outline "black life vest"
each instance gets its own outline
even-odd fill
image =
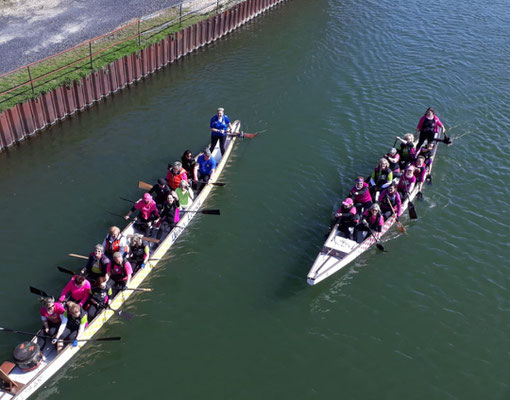
[[[108,288],[94,287],[90,290],[91,298],[97,302],[99,306],[103,306],[105,305],[107,296],[111,293],[111,289]]]
[[[80,314],[78,318],[73,317],[70,311],[67,311],[67,324],[66,326],[71,332],[79,330],[81,323],[82,319],[88,314],[81,307],[80,312]]]
[[[430,119],[426,118],[425,117],[421,128],[421,132],[425,134],[428,134],[435,133],[435,118]]]

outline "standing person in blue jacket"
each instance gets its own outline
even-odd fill
[[[230,132],[231,126],[228,116],[224,114],[224,109],[220,107],[217,110],[217,114],[212,117],[210,122],[211,136],[211,143],[210,150],[212,153],[219,139],[221,154],[223,155],[225,151],[225,145],[228,132]]]

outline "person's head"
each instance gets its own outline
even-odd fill
[[[115,238],[119,236],[120,232],[120,229],[116,226],[111,226],[109,232],[111,237]]]
[[[175,161],[172,166],[172,167],[174,174],[178,174],[181,170],[182,168],[182,163],[179,161]]]
[[[414,168],[413,166],[409,166],[406,170],[405,173],[407,177],[412,177],[414,173]]]
[[[103,248],[102,244],[96,244],[94,251],[95,256],[98,258],[102,257],[102,256],[104,253],[104,246]]]
[[[211,152],[209,148],[208,148],[204,150],[204,156],[207,161],[211,156]]]
[[[430,107],[426,110],[425,114],[428,118],[432,118],[435,114],[434,108]]]
[[[190,150],[186,150],[183,154],[183,158],[187,159],[191,159],[193,156],[191,151]]]
[[[385,169],[389,167],[389,163],[387,159],[385,158],[381,158],[379,162],[379,166],[381,169]]]
[[[180,187],[182,191],[184,191],[188,189],[189,185],[187,181],[183,180],[181,180],[179,184]]]
[[[423,166],[425,161],[425,157],[421,155],[417,157],[416,165],[421,167],[422,166]]]
[[[55,300],[53,297],[46,297],[41,300],[43,305],[47,310],[51,312],[54,308]]]
[[[345,208],[350,208],[348,209],[352,208],[353,204],[354,204],[352,199],[351,198],[347,198],[342,202],[342,206]]]
[[[220,107],[217,109],[217,113],[218,117],[220,117],[221,118],[224,114],[224,108]]]
[[[133,247],[138,247],[142,245],[143,240],[143,236],[139,234],[134,234],[136,235],[133,235],[130,241],[130,246]]]
[[[370,208],[370,210],[369,208],[371,214],[375,214],[380,212],[381,210],[380,211],[380,206],[376,203],[374,203]]]
[[[410,133],[406,133],[403,137],[403,138],[407,143],[411,143],[414,142],[414,135]]]
[[[393,157],[395,154],[396,156],[397,150],[396,148],[392,148],[390,149],[388,154]]]
[[[435,143],[431,142],[427,144],[427,148],[429,151],[433,150],[434,146],[434,144]]]
[[[103,289],[105,289],[107,284],[107,280],[105,276],[101,276],[97,278],[94,284],[96,288],[97,287],[101,287]]]
[[[162,189],[166,184],[166,180],[163,178],[159,178],[158,180],[158,184]]]
[[[82,275],[75,275],[74,280],[75,284],[80,287],[84,285],[85,281],[85,277]]]
[[[120,264],[122,263],[123,259],[122,253],[118,252],[115,252],[113,255],[113,259],[115,263]]]
[[[81,312],[81,308],[80,305],[70,301],[68,302],[67,303],[67,308],[69,312],[74,318],[78,318],[79,317]]]
[[[148,204],[149,203],[152,201],[152,197],[149,193],[145,193],[143,197],[143,201]]]
[[[359,175],[356,179],[355,184],[357,189],[359,190],[363,188],[364,184],[364,177],[360,176]]]
[[[388,186],[387,191],[388,189],[388,193],[393,194],[396,190],[396,185],[393,183],[392,183]]]
[[[174,196],[172,194],[168,194],[167,199],[166,199],[168,204],[173,204],[175,200]]]

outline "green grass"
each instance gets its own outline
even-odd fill
[[[93,68],[91,68],[89,48],[88,43],[53,58],[35,64],[30,67],[30,72],[33,79],[49,74],[34,83],[33,92],[30,84],[18,88],[6,94],[0,95],[0,112],[12,107],[17,104],[40,96],[58,87],[71,84],[74,80],[78,80],[108,65],[112,62],[130,54],[136,53],[184,28],[216,14],[216,11],[206,14],[183,16],[181,25],[179,23],[179,8],[166,10],[154,18],[140,22],[140,32],[147,32],[174,20],[175,22],[161,30],[147,35],[141,35],[141,45],[138,41],[138,24],[136,23],[112,34],[107,35],[92,44],[92,53],[103,50],[103,52],[93,57]],[[23,68],[0,79],[0,93],[28,82],[29,78],[27,68]],[[224,3],[219,11],[226,8]],[[237,2],[230,0],[228,4]],[[183,15],[187,13],[184,9]]]

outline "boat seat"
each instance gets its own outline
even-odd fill
[[[23,386],[21,383],[16,382],[9,378],[9,373],[17,366],[13,363],[8,361],[4,361],[0,367],[0,381],[3,381],[4,385],[8,391],[14,394],[18,392]]]

